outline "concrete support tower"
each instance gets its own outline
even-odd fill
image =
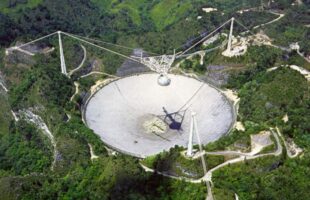
[[[231,18],[231,23],[229,35],[227,49],[226,51],[229,52],[231,51],[232,38],[234,22],[234,18],[235,17]]]
[[[192,111],[191,116],[190,132],[189,137],[188,146],[186,155],[189,157],[192,157],[193,155],[193,135],[196,134],[197,136],[198,132],[197,134],[197,129],[196,116],[195,118],[196,114],[197,113],[193,112]]]
[[[61,31],[56,32],[58,33],[59,44],[60,58],[61,66],[61,70],[63,74],[67,75],[67,73],[65,61],[63,50],[61,35]]]

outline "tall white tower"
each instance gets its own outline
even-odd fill
[[[193,135],[196,134],[196,135],[198,134],[197,131],[196,114],[197,113],[193,112],[192,111],[191,116],[190,132],[189,137],[188,146],[186,155],[189,157],[192,157],[193,155]]]
[[[226,51],[229,52],[231,51],[232,38],[233,34],[234,18],[234,17],[231,18],[231,23],[229,35],[227,49]]]
[[[59,44],[60,58],[61,66],[61,70],[63,74],[67,75],[67,73],[65,61],[63,50],[61,35],[61,31],[56,32],[58,33]]]

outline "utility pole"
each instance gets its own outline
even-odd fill
[[[63,50],[61,35],[61,31],[56,32],[58,33],[59,47],[60,58],[61,66],[61,70],[63,74],[67,75],[67,73],[65,61]]]

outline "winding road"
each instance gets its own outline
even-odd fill
[[[285,16],[285,14],[277,13],[273,11],[267,11],[270,13],[276,15],[278,15],[278,18],[272,20],[266,23],[261,24],[254,27],[253,26],[253,30],[258,29],[256,28],[262,27],[266,25],[271,24],[278,21]]]
[[[282,154],[282,151],[283,149],[278,135],[272,127],[271,129],[271,131],[276,140],[277,145],[277,149],[275,152],[263,154],[255,155],[251,155],[251,153],[243,155],[237,158],[230,160],[227,161],[219,165],[208,171],[206,175],[200,179],[196,180],[199,182],[204,181],[208,181],[212,182],[212,173],[217,170],[227,165],[235,163],[242,162],[245,160],[249,160],[258,158],[266,156],[278,156]],[[224,155],[235,155],[236,152],[230,153],[232,152],[228,152]],[[219,154],[217,155],[223,155],[223,152],[218,152]],[[217,152],[212,152],[215,153]]]
[[[92,72],[91,72],[87,74],[80,77],[80,78],[84,78],[94,74],[100,74],[108,76],[114,78],[120,78],[117,76],[115,76],[104,72],[94,71]]]
[[[70,76],[77,71],[82,68],[85,62],[87,57],[87,53],[86,49],[82,44],[81,47],[83,50],[84,54],[83,59],[78,67],[70,71],[68,74]]]
[[[184,180],[188,182],[195,183],[197,183],[206,182],[207,184],[212,183],[212,175],[215,171],[228,165],[240,162],[242,162],[245,160],[249,160],[256,159],[261,157],[270,156],[278,156],[282,154],[283,148],[279,138],[279,134],[280,134],[278,129],[270,128],[270,130],[274,137],[276,141],[276,144],[277,148],[275,152],[255,155],[256,153],[251,152],[247,153],[243,153],[235,151],[227,151],[209,152],[205,152],[206,154],[213,155],[236,155],[240,157],[233,159],[232,159],[225,162],[211,169],[201,178],[197,179],[193,179],[182,177],[173,176],[162,172],[157,171],[153,169],[149,168],[141,163],[140,164],[143,169],[147,172],[150,172],[162,175],[163,176],[179,180]],[[206,199],[211,200],[213,200],[211,187],[208,187],[208,194]]]

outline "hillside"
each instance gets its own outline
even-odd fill
[[[309,199],[310,177],[310,86],[309,82],[310,60],[310,27],[310,1],[281,0],[277,1],[245,0],[240,1],[226,0],[152,0],[1,0],[0,8],[0,199],[159,199],[179,200],[196,199],[233,199],[237,196],[240,200],[263,199]],[[176,75],[190,77],[213,88],[229,101],[235,119],[228,132],[216,141],[200,145],[194,143],[195,156],[188,158],[185,154],[186,146],[174,146],[169,150],[144,158],[127,155],[105,142],[103,138],[88,127],[84,114],[89,101],[102,87],[112,82],[123,99],[123,106],[132,103],[125,98],[114,81],[151,71],[144,58],[167,55],[173,58],[168,72]],[[255,137],[268,137],[260,149],[255,146]],[[63,70],[63,63],[60,52],[63,48],[67,74]],[[233,36],[228,38],[232,21],[234,22]],[[228,52],[236,56],[225,56],[230,40],[232,45]],[[124,113],[124,119],[131,120],[132,112]],[[160,97],[149,98],[150,102]],[[190,100],[195,99],[196,90]],[[174,113],[165,116],[170,119]],[[110,100],[111,105],[117,101]],[[157,129],[162,128],[155,123]],[[120,121],[119,126],[125,125]]]

